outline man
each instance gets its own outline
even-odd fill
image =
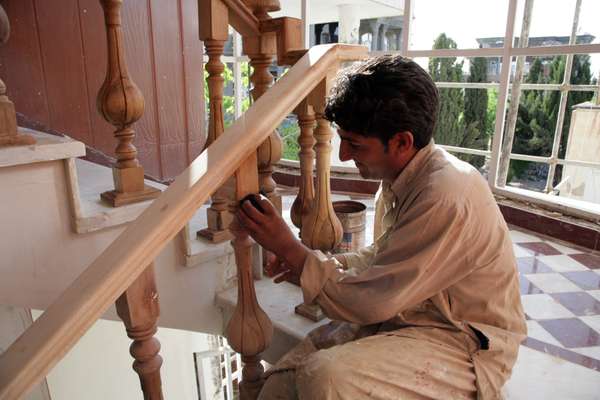
[[[382,180],[376,206],[375,244],[356,252],[331,257],[309,249],[297,240],[269,202],[262,199],[263,214],[246,201],[237,216],[240,223],[258,243],[281,258],[293,272],[299,275],[305,302],[317,302],[327,316],[337,322],[314,332],[275,366],[261,393],[260,399],[294,398],[305,399],[424,399],[496,399],[516,360],[519,344],[526,334],[514,254],[507,227],[486,182],[475,169],[436,146],[432,139],[438,108],[437,89],[427,73],[414,62],[401,57],[384,56],[375,58],[341,73],[328,99],[325,116],[339,127],[341,161],[353,159],[362,177]]]

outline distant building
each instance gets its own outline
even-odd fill
[[[529,38],[529,47],[554,46],[569,44],[569,36],[540,36]],[[487,78],[489,82],[499,81],[501,62],[501,57],[488,57],[487,74]],[[489,37],[487,38],[476,38],[480,48],[497,48],[504,46],[504,37]],[[584,34],[576,36],[576,44],[590,44],[595,38],[595,36],[588,34]],[[548,64],[555,56],[540,56],[545,66],[544,71],[545,75],[549,73],[549,69]],[[531,64],[534,60],[534,56],[527,56],[525,60],[524,72],[527,73]],[[519,42],[519,37],[515,37],[513,45],[516,48]]]
[[[403,16],[396,16],[394,17],[384,17],[365,19],[361,19],[359,28],[358,43],[368,46],[371,51],[400,50],[403,24]],[[319,24],[311,25],[310,34],[310,46],[314,45],[338,42],[339,21]]]

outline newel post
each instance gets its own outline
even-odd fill
[[[97,108],[104,119],[116,128],[114,135],[118,142],[115,152],[117,161],[113,168],[113,177],[115,189],[101,194],[101,198],[115,207],[155,198],[160,194],[159,190],[144,184],[144,171],[137,158],[137,150],[133,143],[135,136],[135,132],[132,126],[144,113],[144,97],[129,75],[123,45],[123,33],[121,25],[121,7],[124,0],[99,0],[104,11],[107,38],[108,60],[106,77],[97,97]]]

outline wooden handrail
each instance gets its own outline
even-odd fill
[[[229,18],[229,22],[233,28],[243,36],[260,36],[260,25],[259,21],[249,8],[240,0],[221,0],[227,6]]]
[[[43,378],[118,297],[122,294],[156,257],[168,242],[178,233],[210,195],[246,160],[289,113],[321,82],[332,66],[341,61],[364,59],[367,55],[367,47],[337,44],[313,47],[273,87],[251,106],[249,110],[237,120],[207,149],[193,161],[187,169],[116,239],[6,351],[0,357],[0,400],[19,398]]]

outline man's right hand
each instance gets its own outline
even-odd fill
[[[297,276],[301,275],[303,264],[310,250],[298,240],[270,201],[261,195],[260,203],[263,213],[256,208],[247,200],[242,203],[236,215],[238,221],[242,228],[248,232],[257,243],[267,250],[273,253],[287,264]]]

